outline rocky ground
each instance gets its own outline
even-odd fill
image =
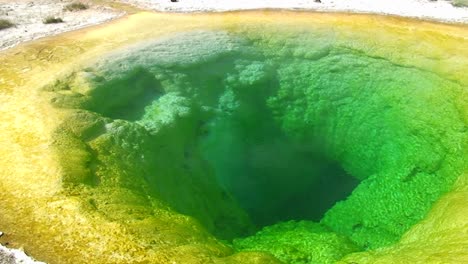
[[[14,23],[12,27],[4,29],[0,31],[0,50],[15,46],[19,43],[76,29],[91,25],[98,24],[123,15],[123,12],[105,6],[93,4],[91,1],[83,1],[89,8],[85,10],[69,11],[64,10],[65,6],[73,2],[73,0],[54,1],[55,0],[39,0],[35,1],[27,0],[0,0],[0,19],[4,19]],[[63,19],[63,23],[44,24],[43,21],[50,16]]]

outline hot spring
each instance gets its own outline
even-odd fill
[[[467,199],[467,178],[468,78],[466,74],[468,59],[466,27],[375,16],[261,11],[202,15],[138,14],[104,27],[73,33],[23,48],[28,55],[44,56],[44,49],[59,59],[38,63],[26,72],[21,71],[28,62],[13,51],[0,58],[4,65],[14,65],[1,71],[7,80],[2,96],[5,114],[3,145],[7,146],[0,167],[7,168],[0,181],[2,188],[1,228],[11,232],[13,242],[24,244],[27,250],[51,263],[172,263],[356,263],[397,262],[401,260],[429,262],[466,258],[466,235],[462,233]],[[56,48],[57,40],[70,44],[62,50]]]

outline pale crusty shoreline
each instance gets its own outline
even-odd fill
[[[105,1],[87,0],[63,0],[59,2],[52,0],[0,0],[0,19],[6,19],[12,22],[14,26],[0,31],[0,51],[7,49],[28,41],[102,23],[125,15],[125,11],[109,7],[111,3],[119,2],[134,6],[138,9],[143,9],[161,12],[219,12],[258,9],[279,9],[326,12],[344,12],[389,15],[451,23],[457,23],[468,24],[468,7],[456,7],[452,5],[452,1],[444,0],[433,1],[429,0],[322,0],[318,2],[312,0],[173,0],[178,2],[168,0],[109,0]],[[67,4],[78,1],[89,5],[90,9],[74,12],[64,11],[63,7]],[[48,16],[62,17],[65,23],[51,24],[43,24],[43,19]]]
[[[20,249],[11,249],[4,246],[0,244],[0,264],[46,264],[43,262],[35,261]]]
[[[21,43],[48,36],[55,35],[93,25],[100,24],[124,15],[126,13],[119,10],[114,9],[104,5],[97,5],[90,1],[81,1],[88,5],[89,9],[72,12],[63,10],[66,5],[75,1],[73,0],[66,0],[58,2],[51,0],[39,0],[35,1],[21,0],[8,1],[6,0],[0,0],[0,19],[5,19],[14,24],[14,26],[0,31],[0,50],[11,48]],[[48,24],[44,24],[43,21],[48,16],[58,17],[63,19],[64,23]]]
[[[450,0],[343,0],[322,0],[318,1],[312,0],[237,0],[233,1],[213,0],[175,0],[179,2],[172,2],[169,0],[119,0],[122,2],[151,10],[165,12],[219,12],[258,9],[279,9],[311,11],[332,12],[346,12],[387,15],[391,15],[450,23],[468,23],[468,7],[455,7]],[[463,0],[454,0],[457,1],[465,1]]]

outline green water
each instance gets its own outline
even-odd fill
[[[243,31],[242,36],[223,32],[196,32],[135,46],[98,61],[94,65],[47,88],[58,94],[52,102],[59,107],[77,109],[73,119],[57,133],[69,133],[66,148],[78,148],[76,162],[65,166],[70,176],[67,181],[71,189],[85,185],[109,194],[106,198],[133,208],[134,216],[113,207],[98,206],[105,201],[96,193],[91,203],[112,219],[123,220],[147,213],[144,205],[129,202],[147,194],[162,202],[157,208],[167,207],[196,218],[217,237],[231,241],[238,250],[266,250],[287,263],[329,263],[350,252],[376,248],[395,243],[405,231],[423,218],[434,201],[448,190],[464,165],[459,153],[465,127],[453,99],[462,92],[460,85],[435,73],[395,63],[388,59],[374,56],[336,40],[332,32],[292,31],[283,35]],[[115,185],[124,186],[128,193],[111,192]],[[86,80],[91,88],[84,93],[80,79]],[[273,225],[250,237],[256,231],[267,225]],[[304,222],[287,220],[309,220]]]

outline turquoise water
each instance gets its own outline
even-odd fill
[[[45,90],[58,92],[53,102],[57,107],[79,109],[70,123],[63,124],[62,129],[73,135],[75,148],[82,150],[83,163],[69,165],[70,176],[66,181],[71,187],[84,184],[111,194],[119,201],[129,201],[132,194],[155,196],[173,210],[193,217],[217,237],[230,241],[237,250],[264,250],[289,263],[326,263],[334,261],[351,252],[382,247],[397,242],[403,233],[423,218],[435,200],[448,190],[465,165],[456,146],[465,140],[461,132],[465,126],[458,110],[452,101],[461,91],[460,84],[429,71],[401,65],[385,58],[368,55],[366,51],[336,40],[333,31],[295,31],[287,27],[282,35],[274,31],[219,32],[199,31],[137,45],[112,54],[79,73],[57,83]],[[129,215],[104,207],[103,214],[112,219],[124,219]],[[77,79],[83,79],[90,87],[86,93],[80,93]],[[124,186],[130,193],[111,193],[116,184]],[[93,204],[103,203],[97,197]],[[263,231],[248,237],[265,226]],[[59,93],[69,89],[72,93]]]

